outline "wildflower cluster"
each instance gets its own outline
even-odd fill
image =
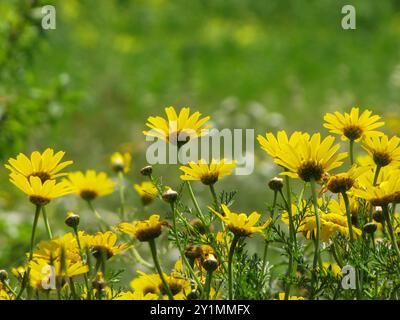
[[[30,248],[23,265],[11,268],[12,280],[6,270],[0,270],[0,300],[42,298],[95,300],[218,299],[276,299],[281,300],[371,298],[397,297],[400,256],[399,243],[400,217],[395,208],[400,199],[400,138],[387,136],[379,130],[384,124],[378,116],[367,110],[361,113],[357,107],[347,113],[326,114],[324,126],[348,144],[348,150],[331,135],[324,137],[319,133],[295,132],[291,134],[281,131],[258,136],[259,145],[272,159],[280,173],[267,184],[273,196],[272,204],[248,214],[235,211],[240,205],[235,202],[235,193],[216,190],[219,181],[231,175],[236,166],[236,161],[225,159],[200,160],[175,167],[182,184],[175,188],[165,185],[150,165],[142,168],[143,181],[131,185],[139,196],[145,218],[126,207],[125,186],[132,164],[132,154],[116,152],[110,156],[110,166],[116,177],[94,170],[66,172],[72,161],[63,161],[64,153],[49,148],[42,153],[35,151],[29,157],[23,154],[10,159],[5,166],[9,171],[10,181],[27,196],[34,208]],[[191,140],[207,135],[209,117],[203,117],[199,112],[191,113],[189,108],[182,108],[179,112],[168,106],[165,117],[149,117],[145,134],[175,145],[180,148]],[[45,208],[54,200],[65,196],[76,197],[86,204],[98,223],[98,232],[88,232],[78,213],[66,212],[65,222],[68,232],[54,238]],[[139,262],[142,267],[128,285],[120,282],[109,261],[118,255],[126,258],[129,267]],[[95,208],[97,199],[111,195],[119,190],[119,207],[111,225]],[[347,291],[341,284],[343,266],[351,266],[355,271],[355,290]],[[191,183],[209,190],[210,196],[205,204],[199,202]],[[37,240],[36,231],[41,215],[47,231],[47,239]],[[172,269],[168,270],[169,260],[165,250],[175,250],[179,255]],[[275,259],[272,249],[280,250],[282,261],[275,266],[269,263]],[[151,204],[157,201],[165,207],[164,211],[149,212]],[[160,258],[160,238],[168,241]],[[359,145],[365,153],[356,157],[354,149]],[[248,246],[258,249],[252,258],[249,253]],[[272,271],[280,276],[271,280]]]

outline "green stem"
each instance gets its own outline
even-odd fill
[[[292,208],[291,201],[290,178],[287,176],[285,176],[286,195],[287,198],[286,201],[281,190],[281,195],[285,202],[288,214],[289,220],[289,236],[290,244],[288,253],[289,255],[289,262],[288,267],[287,274],[290,278],[296,271],[296,265],[294,261],[293,247],[297,247],[296,231],[295,230],[294,225]],[[285,300],[288,300],[290,294],[291,286],[290,280],[285,287]]]
[[[348,196],[346,192],[342,192],[342,195],[345,203],[347,219],[349,232],[350,242],[353,243],[354,241],[353,230],[352,225],[352,221],[350,204]]]
[[[163,284],[163,286],[170,300],[174,300],[173,295],[167,282],[165,278],[158,259],[156,245],[154,239],[150,239],[152,240],[149,240],[149,244],[154,263],[157,271]]]
[[[8,282],[9,281],[4,281],[2,282],[9,292],[13,295],[15,296],[13,297],[17,297],[17,293],[12,289]]]
[[[79,300],[79,299],[76,293],[74,281],[73,280],[71,276],[69,279],[71,291],[72,295],[74,300]]]
[[[45,207],[44,205],[42,208],[42,212],[45,225],[45,226],[49,239],[52,239],[53,237],[50,225],[47,214]]]
[[[391,240],[392,242],[392,244],[399,258],[400,258],[400,251],[398,246],[396,237],[394,231],[393,227],[389,213],[388,209],[388,205],[383,205],[382,208],[384,216],[386,220],[386,222]]]
[[[35,242],[35,237],[37,225],[39,217],[41,210],[41,206],[37,205],[36,206],[34,220],[32,230],[30,244],[30,252],[28,260],[28,265],[27,269],[24,274],[24,276],[22,282],[21,288],[16,298],[18,300],[21,296],[27,285],[29,281],[30,268],[29,264],[32,259],[33,255],[33,251]]]
[[[77,241],[78,246],[82,260],[84,263],[84,264],[88,265],[89,269],[88,272],[90,272],[90,267],[87,262],[88,261],[85,261],[83,252],[81,244],[79,237],[78,229],[79,228],[75,227],[73,228],[75,237]],[[92,293],[89,286],[89,282],[88,278],[87,273],[84,273],[84,277],[85,287],[87,291],[87,296],[88,300],[91,300],[92,294]]]
[[[232,266],[233,258],[236,246],[239,240],[239,237],[235,236],[234,237],[231,244],[228,256],[228,296],[229,300],[233,300],[233,273]]]
[[[188,181],[186,181],[186,184],[188,188],[190,196],[197,212],[198,214],[198,216],[203,223],[205,223],[205,221],[204,216],[200,207],[195,196],[190,182]]]
[[[204,294],[203,296],[205,300],[209,300],[210,298],[210,292],[212,279],[213,273],[213,271],[208,271],[206,276],[206,280],[204,290]]]
[[[311,285],[314,291],[314,289],[315,281],[317,269],[317,264],[319,263],[321,269],[322,265],[321,260],[319,256],[320,252],[320,220],[318,204],[316,189],[315,180],[311,179],[310,181],[312,196],[315,214],[316,222],[316,232],[315,239],[314,243],[315,247],[313,263],[313,271],[312,269],[313,275]]]
[[[381,166],[377,165],[376,168],[374,176],[373,185],[374,186],[378,185],[377,184],[378,179],[381,168]]]
[[[101,231],[102,229],[102,225],[107,229],[109,228],[107,224],[103,219],[99,213],[95,208],[93,205],[92,201],[88,200],[87,202],[90,209],[98,220],[99,220],[99,224]]]
[[[214,186],[214,184],[213,184],[209,185],[209,186],[213,199],[214,202],[217,210],[220,211],[219,201],[218,200],[216,192]]]
[[[94,207],[92,203],[92,201],[88,200],[87,202],[90,209],[99,220],[103,221],[102,218],[98,212]]]
[[[124,179],[124,175],[123,171],[119,171],[118,174],[120,187],[119,185],[120,206],[120,217],[122,221],[125,221],[125,194],[124,189],[125,191]]]
[[[130,249],[131,253],[132,253],[134,258],[141,264],[151,269],[155,267],[150,263],[145,260],[140,254],[135,247],[132,246]]]
[[[188,269],[193,278],[197,284],[200,291],[202,291],[203,286],[202,285],[200,281],[197,277],[193,269],[184,252],[180,241],[177,233],[176,214],[177,211],[175,206],[174,203],[169,204],[171,207],[173,219],[173,229],[175,237],[176,244],[178,248],[178,250],[184,263]]]
[[[186,184],[188,188],[190,196],[195,207],[197,212],[197,216],[200,220],[206,229],[207,233],[211,239],[214,248],[217,248],[216,250],[216,254],[218,259],[221,263],[222,267],[226,270],[225,262],[224,258],[219,249],[219,247],[217,243],[214,235],[211,231],[210,228],[209,223],[207,223],[200,207],[194,194],[190,181],[186,181]]]
[[[354,158],[353,154],[354,144],[354,140],[350,140],[349,145],[350,161],[351,167],[354,163]]]

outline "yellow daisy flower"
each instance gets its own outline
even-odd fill
[[[115,255],[125,250],[130,246],[126,243],[116,245],[117,241],[117,236],[114,232],[110,231],[104,232],[98,232],[94,235],[82,235],[82,243],[90,249],[93,253],[93,254],[97,259],[101,259],[104,254],[105,259],[109,259]]]
[[[21,153],[15,158],[10,158],[5,166],[8,169],[13,173],[19,174],[24,176],[29,179],[32,175],[40,178],[43,183],[47,180],[51,180],[63,175],[66,175],[66,173],[60,173],[61,170],[73,163],[73,161],[68,161],[60,162],[66,152],[60,151],[55,154],[53,149],[47,148],[42,154],[38,151],[34,151],[29,158],[25,155]]]
[[[332,237],[339,233],[345,236],[349,236],[349,231],[345,208],[343,210],[335,200],[331,199],[327,205],[327,210],[320,210],[320,239],[325,242],[329,242]],[[295,215],[300,213],[304,214],[297,230],[303,234],[308,239],[313,239],[316,233],[316,219],[314,206],[309,206],[306,200],[304,200],[299,208],[296,205],[292,204],[292,211]],[[281,219],[285,224],[289,224],[288,214],[285,210],[282,214]],[[361,235],[361,230],[353,226],[352,227],[354,236]],[[318,199],[318,204],[321,209],[323,203],[322,199]]]
[[[400,138],[393,136],[390,140],[387,135],[383,135],[379,137],[368,137],[364,140],[363,145],[364,148],[369,154],[372,158],[375,164],[380,167],[384,167],[390,165],[400,165]]]
[[[197,164],[194,162],[189,162],[187,166],[181,166],[180,170],[186,174],[179,176],[183,180],[197,180],[201,181],[204,185],[212,185],[214,184],[223,177],[227,175],[231,175],[233,170],[236,166],[236,161],[232,161],[228,162],[226,159],[218,160],[213,159],[209,165],[205,160],[201,159]]]
[[[326,137],[325,139],[321,141],[321,135],[318,133],[312,135],[309,140],[299,135],[298,140],[296,147],[288,143],[282,146],[282,148],[275,162],[290,171],[282,173],[294,178],[299,178],[307,182],[312,181],[310,180],[320,181],[326,172],[338,167],[342,164],[341,160],[347,157],[347,152],[336,154],[340,146],[339,144],[333,145],[335,139],[331,136]]]
[[[384,126],[384,122],[377,122],[381,117],[377,115],[372,115],[372,111],[366,110],[359,116],[359,108],[353,107],[349,113],[342,114],[338,112],[332,113],[327,113],[324,117],[325,122],[323,126],[331,131],[329,132],[341,135],[342,140],[347,140],[358,141],[363,138],[367,136],[374,136],[376,137],[384,134],[374,129]]]
[[[111,156],[110,160],[112,169],[116,172],[122,172],[127,173],[130,171],[131,165],[132,157],[130,153],[126,152],[123,154],[119,153],[121,152],[116,152]]]
[[[289,295],[288,300],[306,300],[303,297],[299,296],[290,296]],[[278,295],[278,299],[276,300],[285,300],[285,294],[284,292],[280,292]]]
[[[339,173],[329,177],[327,185],[328,190],[334,193],[341,193],[349,191],[353,187],[356,182],[357,178],[364,174],[368,171],[370,171],[370,167],[360,167],[353,165],[347,172]]]
[[[44,260],[39,259],[37,260],[33,260],[29,263],[30,271],[29,276],[30,280],[30,284],[33,288],[42,289],[50,289],[42,286],[45,283],[50,285],[50,277],[55,276],[58,278],[69,278],[81,275],[90,271],[87,265],[84,265],[82,261],[74,262],[66,258],[62,263],[60,260],[55,260],[50,263]]]
[[[224,215],[222,215],[209,206],[209,209],[214,213],[226,224],[228,229],[236,236],[249,236],[257,232],[260,233],[273,221],[270,217],[263,225],[255,226],[261,216],[258,212],[253,212],[248,216],[244,213],[239,213],[239,214],[231,212],[229,208],[226,205],[222,204],[221,207],[223,211]]]
[[[339,233],[345,236],[349,236],[349,229],[347,219],[344,215],[332,213],[325,213],[320,215],[320,239],[325,242],[329,242],[330,239],[338,233]],[[298,231],[303,233],[306,239],[314,239],[316,232],[316,220],[315,215],[309,215],[304,218],[298,230]],[[352,227],[354,237],[359,236],[362,234],[361,230],[353,226]]]
[[[295,148],[301,136],[308,140],[309,138],[309,134],[296,131],[289,137],[285,131],[282,130],[277,133],[276,137],[271,133],[266,133],[266,136],[258,135],[257,139],[260,144],[262,149],[269,155],[273,158],[277,158],[281,151],[283,145],[289,144]]]
[[[97,173],[93,170],[87,170],[85,174],[82,172],[78,172],[68,173],[68,179],[63,180],[70,186],[74,193],[78,195],[83,199],[87,201],[91,201],[98,197],[105,196],[111,194],[114,190],[116,184],[104,172]]]
[[[374,185],[370,175],[365,175],[361,176],[358,180],[358,188],[355,188],[351,193],[355,196],[366,200],[370,202],[372,206],[384,206],[390,203],[400,201],[400,170],[394,169],[386,173],[385,180],[382,179],[383,174],[380,181],[375,185]]]
[[[158,195],[158,191],[156,187],[152,182],[148,181],[145,181],[140,184],[134,184],[134,188],[140,197],[143,204],[146,205],[150,204],[157,196]]]
[[[122,292],[117,296],[115,300],[158,300],[158,295],[151,293],[143,294],[143,292],[137,291],[133,292],[129,291],[127,292]]]
[[[120,223],[117,228],[122,232],[126,234],[130,235],[142,242],[148,241],[156,238],[161,235],[162,227],[168,224],[164,221],[160,221],[160,216],[156,214],[152,214],[149,219],[145,220],[138,220],[131,223]]]
[[[167,295],[160,277],[158,274],[147,274],[138,270],[139,277],[132,280],[130,284],[134,292],[141,293],[145,295],[149,293],[157,295],[162,295],[163,299],[168,299]],[[174,300],[184,300],[191,291],[191,286],[190,282],[186,279],[172,275],[168,275],[164,273],[164,277],[166,280],[174,298]]]
[[[44,183],[38,176],[30,176],[29,179],[24,176],[20,174],[14,173],[10,173],[10,182],[29,196],[29,200],[34,204],[39,206],[43,206],[49,203],[53,199],[58,198],[71,193],[72,191],[70,187],[66,183],[62,182],[58,183],[54,180],[46,180]]]
[[[196,112],[190,115],[190,108],[185,107],[181,109],[178,115],[173,106],[165,108],[167,119],[158,116],[156,117],[149,117],[146,124],[151,130],[147,131],[143,131],[144,135],[155,137],[163,140],[168,143],[172,143],[181,146],[191,139],[203,136],[207,134],[207,130],[212,126],[204,124],[211,118],[208,116],[200,119],[202,113]]]
[[[46,261],[50,263],[52,261],[61,259],[62,255],[63,257],[74,262],[82,261],[81,257],[80,252],[75,236],[71,233],[67,233],[61,237],[54,238],[50,240],[44,240],[40,241],[33,253],[33,259],[38,259]],[[81,231],[78,233],[81,239],[84,233]]]
[[[134,292],[140,293],[143,295],[150,294],[148,293],[153,294],[158,296],[160,292],[160,287],[162,284],[162,282],[159,275],[157,274],[147,274],[141,271],[138,271],[139,276],[131,281],[130,285]]]

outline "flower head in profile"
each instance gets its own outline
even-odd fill
[[[168,225],[166,221],[160,221],[160,216],[156,214],[152,214],[149,219],[143,220],[138,220],[131,223],[120,223],[117,228],[122,232],[126,234],[130,235],[134,237],[138,240],[142,242],[149,241],[154,239],[160,236],[162,231],[162,227]]]
[[[146,205],[150,204],[157,196],[158,195],[158,191],[156,187],[152,182],[148,181],[145,181],[139,184],[134,184],[134,188],[140,197],[142,201],[143,204]]]
[[[179,169],[185,173],[179,177],[183,180],[196,180],[201,182],[206,185],[212,185],[214,184],[223,177],[227,175],[231,175],[233,170],[236,166],[236,160],[228,161],[224,159],[218,160],[213,159],[209,165],[205,160],[201,159],[198,163],[193,162],[189,162],[187,166],[181,166]]]
[[[60,283],[62,278],[70,278],[84,274],[88,272],[89,270],[88,266],[81,261],[74,262],[66,258],[64,261],[59,260],[55,260],[50,263],[48,261],[40,259],[36,259],[29,262],[30,272],[30,284],[33,288],[46,290],[51,289],[56,289],[49,286],[43,287],[43,284],[51,284],[50,277],[54,274],[58,278]]]
[[[321,241],[328,242],[333,237],[337,234],[341,234],[349,238],[349,231],[347,217],[343,215],[334,213],[324,213],[320,215],[320,237]],[[306,239],[314,239],[315,237],[317,227],[315,214],[311,215],[311,214],[304,217],[298,230],[298,231],[303,233]],[[353,226],[352,225],[353,236],[361,236],[361,230]]]
[[[336,200],[331,199],[327,205],[327,207],[320,211],[320,239],[325,242],[329,242],[338,233],[346,237],[349,237],[349,231],[345,208],[342,208]],[[314,206],[310,206],[308,202],[305,200],[298,206],[292,203],[292,212],[296,215],[300,215],[298,231],[304,235],[306,239],[314,239],[315,237],[317,227]],[[284,223],[289,224],[288,213],[284,211],[281,218]],[[361,235],[361,230],[352,225],[353,235],[357,236]],[[317,200],[320,208],[323,206],[323,202],[321,198]]]
[[[377,115],[372,115],[372,111],[366,110],[360,115],[359,112],[359,108],[353,107],[350,112],[342,114],[338,112],[331,113],[327,113],[324,117],[325,122],[323,126],[331,131],[329,132],[341,135],[342,140],[347,140],[358,141],[362,139],[367,136],[372,136],[376,137],[382,135],[382,133],[374,129],[384,126],[384,122],[379,122],[381,117]]]
[[[300,135],[295,147],[288,143],[283,145],[275,161],[275,162],[288,170],[287,172],[282,173],[294,178],[299,178],[307,182],[312,180],[316,181],[320,181],[327,172],[340,166],[343,162],[341,161],[347,156],[347,152],[341,153],[337,153],[340,147],[339,143],[333,146],[335,138],[330,135],[321,141],[321,137],[319,133],[316,133],[311,136],[309,140]]]
[[[339,173],[329,177],[327,185],[328,190],[334,193],[343,193],[348,191],[355,185],[357,180],[360,176],[368,171],[370,171],[370,167],[360,167],[353,165],[347,172]]]
[[[172,143],[178,146],[178,147],[183,145],[192,139],[206,135],[208,130],[212,126],[206,124],[210,118],[209,116],[201,118],[201,113],[197,112],[190,114],[190,108],[186,107],[182,108],[178,114],[173,106],[165,108],[165,110],[167,117],[166,119],[159,116],[155,117],[149,117],[146,124],[151,130],[143,132],[145,135],[161,139],[168,143]]]
[[[390,165],[400,165],[400,138],[393,136],[390,140],[387,135],[383,135],[379,137],[368,137],[364,140],[363,145],[364,149],[368,152],[371,157],[376,165],[380,167],[384,167]]]
[[[54,180],[46,180],[44,183],[38,176],[30,176],[29,180],[24,176],[20,174],[16,173],[10,173],[10,180],[14,185],[25,193],[29,196],[29,200],[34,204],[38,206],[43,206],[47,204],[52,200],[63,196],[71,193],[72,191],[70,187],[64,182],[60,182],[58,183]]]
[[[55,260],[61,260],[62,258],[70,260],[72,262],[77,262],[82,260],[79,247],[75,236],[71,232],[59,237],[48,240],[44,240],[40,241],[36,248],[33,252],[33,259],[43,260],[49,263]],[[79,237],[81,238],[85,234],[81,231],[79,231]]]
[[[67,161],[61,162],[61,161],[65,153],[66,152],[60,151],[54,154],[54,149],[48,148],[42,153],[35,151],[31,154],[29,159],[26,155],[21,153],[15,158],[10,158],[5,166],[12,173],[19,174],[26,177],[29,181],[30,176],[34,176],[39,177],[43,184],[47,180],[53,180],[58,177],[67,174],[59,172],[74,162],[72,161]]]
[[[160,277],[158,274],[147,274],[141,271],[138,271],[139,276],[131,281],[130,284],[134,292],[139,293],[145,295],[149,293],[159,296],[160,295],[165,299],[167,299],[167,293],[165,289]],[[183,277],[179,277],[173,274],[168,275],[164,273],[164,277],[166,280],[174,298],[174,300],[184,300],[191,291],[191,285],[189,281]]]
[[[226,225],[229,230],[236,236],[250,236],[255,233],[262,233],[265,228],[272,222],[270,217],[264,224],[256,226],[261,216],[258,212],[253,212],[248,216],[244,213],[237,213],[231,212],[229,208],[226,205],[222,204],[221,207],[223,211],[223,215],[213,209],[214,208],[209,207],[209,209],[217,215]]]
[[[80,172],[74,172],[68,174],[68,179],[64,180],[71,188],[75,194],[79,195],[83,199],[87,201],[91,201],[98,197],[105,196],[111,194],[114,190],[115,186],[115,182],[110,179],[105,172],[96,173],[94,170],[87,170],[86,173]]]
[[[371,178],[371,175],[365,175],[361,176],[358,180],[358,187],[352,190],[351,194],[357,197],[365,200],[369,202],[373,206],[385,206],[393,202],[400,202],[400,170],[396,169],[393,169],[387,172],[384,171],[385,174],[381,176],[377,183],[374,184]]]
[[[123,153],[123,154],[119,152],[115,152],[111,157],[110,160],[111,168],[112,168],[114,172],[120,172],[127,173],[129,172],[131,167],[132,157],[130,153],[128,152]]]
[[[274,159],[278,157],[282,150],[282,146],[289,144],[295,149],[300,140],[299,137],[304,137],[307,141],[309,138],[309,134],[296,131],[288,137],[286,131],[282,130],[277,133],[276,137],[273,133],[266,133],[265,137],[261,135],[258,135],[257,139],[260,144],[262,149],[269,155]]]
[[[126,243],[120,244],[117,245],[117,236],[114,232],[110,231],[104,232],[98,232],[94,235],[86,235],[82,236],[82,241],[83,245],[89,248],[97,259],[103,259],[101,258],[109,259],[115,255],[124,251],[130,246]]]

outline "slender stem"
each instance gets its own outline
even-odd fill
[[[15,296],[13,297],[17,297],[17,293],[12,289],[8,282],[9,281],[4,281],[0,283],[3,283],[4,285],[11,294]]]
[[[46,208],[45,210],[45,206],[42,207],[42,212],[45,225],[45,226],[49,239],[52,239],[53,237],[50,225],[48,218]]]
[[[320,250],[320,220],[318,202],[317,198],[315,181],[312,179],[310,182],[312,195],[315,214],[316,222],[316,228],[315,243],[314,241],[315,247],[313,263],[313,274],[316,273],[318,261],[320,265],[321,268],[322,266],[321,259],[319,259]],[[312,280],[312,286],[314,289],[315,276],[314,276]]]
[[[397,243],[396,235],[395,235],[393,227],[389,213],[388,209],[388,205],[383,205],[382,208],[384,216],[385,217],[389,233],[392,243],[393,246],[399,258],[400,258],[400,251],[398,246]]]
[[[98,212],[94,207],[92,203],[93,202],[88,200],[87,202],[90,209],[99,220],[103,221],[102,218]]]
[[[231,244],[228,256],[228,295],[229,293],[228,297],[230,301],[231,300],[233,299],[233,274],[232,265],[235,249],[239,240],[239,237],[235,236],[234,237]]]
[[[378,179],[381,168],[381,166],[377,165],[376,168],[374,176],[373,185],[374,186],[378,185],[377,184]]]
[[[200,291],[201,291],[203,287],[200,281],[197,277],[192,267],[185,254],[184,253],[179,237],[177,233],[176,214],[177,211],[175,206],[174,203],[169,204],[171,207],[173,219],[173,229],[175,237],[176,244],[178,248],[178,250],[184,263],[188,269],[190,273],[196,282],[198,286]]]
[[[119,187],[120,205],[120,217],[122,221],[125,221],[125,186],[124,175],[123,171],[119,171],[118,173],[119,181]]]
[[[29,280],[30,269],[29,263],[32,259],[33,255],[33,251],[35,242],[35,237],[37,225],[39,217],[41,210],[41,206],[37,205],[35,210],[35,214],[34,219],[32,230],[30,244],[30,251],[28,261],[28,265],[27,269],[24,274],[24,276],[22,282],[21,288],[16,298],[18,300],[21,296],[27,285]]]
[[[145,260],[140,254],[135,247],[132,246],[130,249],[131,252],[136,260],[141,264],[151,269],[155,266]]]
[[[154,239],[149,240],[149,244],[151,252],[154,262],[156,269],[160,277],[163,284],[163,286],[170,300],[174,300],[173,295],[167,282],[165,278],[164,274],[162,270],[158,259],[156,245]]]
[[[79,236],[78,229],[79,228],[75,227],[73,228],[75,237],[77,241],[78,246],[80,253],[81,256],[84,263],[84,264],[88,265],[89,269],[88,272],[90,272],[90,267],[87,262],[88,261],[85,261],[83,252]],[[89,286],[89,282],[88,278],[87,273],[84,273],[84,277],[85,287],[87,291],[87,296],[88,300],[91,300],[92,294],[92,293]]]
[[[292,208],[291,203],[292,205],[291,197],[290,182],[290,178],[287,176],[285,176],[286,195],[287,199],[286,203],[289,219],[289,228],[290,238],[292,242],[296,244],[297,241],[295,231],[293,219],[293,215]]]
[[[349,232],[350,242],[353,243],[354,241],[353,230],[352,225],[352,221],[350,204],[348,196],[346,192],[342,192],[342,195],[345,203],[347,219]]]
[[[75,286],[74,282],[72,277],[69,278],[69,279],[71,291],[72,295],[74,300],[79,300],[79,299],[76,293]]]
[[[290,278],[294,272],[295,273],[296,266],[294,260],[293,247],[297,246],[296,232],[294,227],[292,207],[291,196],[290,184],[290,180],[288,176],[285,176],[285,180],[286,194],[287,200],[285,201],[286,207],[288,213],[289,221],[289,237],[290,243],[289,250],[288,255],[289,253],[289,261],[287,274]],[[290,293],[291,285],[290,280],[285,286],[285,300],[288,300]],[[283,195],[281,190],[281,195],[284,200]]]
[[[95,216],[99,221],[100,230],[102,230],[102,225],[107,229],[109,228],[107,224],[103,219],[99,213],[95,208],[93,205],[92,201],[87,201],[88,205],[90,209],[93,213]]]
[[[197,216],[200,220],[206,229],[207,233],[211,239],[215,249],[217,247],[216,252],[218,260],[222,263],[221,264],[225,271],[226,270],[225,261],[225,260],[223,256],[219,250],[219,247],[216,242],[214,234],[211,232],[209,224],[207,223],[200,207],[194,194],[190,181],[186,181],[186,184],[188,188],[190,196],[195,207],[197,212]]]
[[[214,202],[217,210],[219,211],[220,208],[219,203],[216,192],[214,186],[214,184],[213,184],[209,185],[209,186],[213,199]]]
[[[213,273],[213,271],[208,271],[206,276],[206,280],[204,290],[204,294],[203,296],[205,300],[209,300],[210,298],[210,292],[212,279]]]
[[[198,216],[203,223],[205,222],[204,220],[204,216],[200,207],[194,194],[190,181],[186,181],[186,184],[188,188],[190,196],[198,214]]]
[[[351,167],[354,163],[354,158],[353,154],[354,144],[354,140],[351,140],[350,138],[349,145],[350,161]]]

